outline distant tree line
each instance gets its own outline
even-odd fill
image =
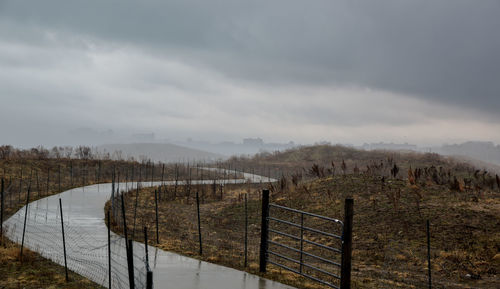
[[[108,160],[123,160],[121,151],[116,151],[111,154],[108,151],[100,152],[95,148],[88,146],[78,146],[74,147],[70,146],[55,146],[50,149],[41,146],[25,149],[16,148],[10,145],[2,145],[0,148],[0,160],[21,159],[43,160],[48,159],[72,159],[91,160],[95,159]],[[141,160],[145,162],[150,161],[142,157]],[[132,156],[128,161],[135,161]]]

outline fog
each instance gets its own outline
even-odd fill
[[[471,140],[500,142],[500,81],[500,39],[496,34],[500,29],[500,5],[498,1],[354,1],[251,1],[97,1],[71,2],[54,1],[0,1],[0,143],[19,146],[121,143],[143,141],[141,135],[154,133],[156,142],[179,142],[190,138],[207,142],[238,141],[246,137],[260,137],[270,142],[313,143],[319,141],[358,144],[369,142],[406,142],[427,146]]]

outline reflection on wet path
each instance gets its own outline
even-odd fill
[[[35,201],[29,204],[25,240],[26,247],[59,264],[64,264],[62,238],[59,211],[59,198],[62,198],[68,265],[69,269],[104,286],[108,286],[107,228],[104,221],[104,205],[111,195],[111,184],[101,184],[77,188]],[[155,248],[149,246],[149,260],[153,272],[155,288],[190,289],[240,289],[289,289],[293,287],[264,279],[257,276],[226,267],[208,263]],[[124,239],[111,231],[112,288],[128,288],[128,275]],[[25,206],[4,223],[4,228],[7,228],[6,237],[20,244],[22,236],[23,224],[26,207]],[[134,253],[135,283],[137,288],[145,288],[145,252],[143,244],[134,242]],[[233,180],[226,180],[225,183],[262,182],[274,181],[265,177],[244,173],[245,179]],[[121,188],[135,189],[136,183],[120,183]],[[162,184],[159,182],[142,182],[141,187]],[[211,184],[214,180],[204,180],[203,183]],[[191,184],[199,184],[203,181],[192,181]],[[171,186],[174,182],[163,182]]]

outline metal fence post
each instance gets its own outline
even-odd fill
[[[69,280],[68,275],[67,261],[66,252],[65,240],[64,225],[63,213],[62,206],[62,202],[60,197],[59,199],[60,210],[61,222],[62,236],[63,244],[63,248],[65,267],[65,274],[66,282],[70,281]]]
[[[262,274],[266,272],[267,259],[268,239],[268,231],[269,203],[269,190],[263,190],[262,199],[262,206],[261,227],[261,231],[260,254],[260,266],[259,270]]]
[[[146,289],[152,289],[153,287],[153,272],[151,271],[147,271],[147,272]]]
[[[23,171],[21,168],[19,183],[18,198],[18,203],[22,202],[21,201],[21,197],[22,185],[23,175]]]
[[[353,199],[345,199],[345,211],[343,231],[342,238],[342,247],[341,270],[341,280],[340,289],[351,289],[351,268],[352,246],[352,237],[353,215]]]
[[[128,234],[127,229],[126,218],[125,207],[123,194],[120,195],[121,199],[122,212],[123,222],[123,230],[126,243],[126,247],[128,251]]]
[[[149,264],[148,247],[148,241],[147,228],[145,225],[143,229],[144,231],[144,237],[145,255],[145,260],[146,270],[149,271]]]
[[[430,246],[430,222],[428,219],[426,223],[427,239],[427,248],[428,274],[428,285],[429,289],[433,288],[432,287],[431,269],[431,265]]]
[[[300,232],[300,264],[299,271],[302,275],[303,269],[303,244],[304,236],[303,238],[304,232],[304,215],[305,214],[301,213],[301,217]]]
[[[129,282],[130,289],[134,289],[135,288],[134,269],[134,265],[133,256],[134,258],[133,251],[133,242],[132,240],[128,240],[127,260],[128,264]]]
[[[58,169],[58,192],[61,192],[61,167],[59,164]]]
[[[20,255],[21,262],[22,262],[22,258],[24,245],[25,233],[27,220],[27,216],[29,207],[29,203],[30,187],[28,189],[26,202],[25,209],[25,215],[23,229],[22,239]]]
[[[154,174],[154,163],[153,161],[151,168],[151,186],[153,186]]]
[[[247,193],[246,192],[244,200],[245,217],[245,221],[244,246],[244,266],[246,269],[248,262],[248,206],[247,204],[248,200]]]
[[[158,207],[158,193],[156,189],[155,190],[155,206],[156,224],[156,243],[159,244],[159,224]]]
[[[200,213],[199,198],[199,194],[197,189],[196,194],[196,198],[197,212],[198,228],[199,246],[199,254],[202,255],[202,244],[201,227]]]
[[[50,169],[48,166],[47,171],[47,178],[46,191],[48,197],[49,194],[50,178]]]
[[[0,242],[1,242],[3,235],[3,224],[4,206],[4,178],[2,178],[1,181],[1,188],[0,192],[1,196],[0,205]]]
[[[133,227],[132,238],[133,239],[135,235],[136,225],[136,221],[137,211],[138,201],[139,185],[139,181],[137,181],[136,188],[135,202],[134,207]]]
[[[108,288],[112,288],[111,284],[112,280],[111,262],[111,244],[110,225],[110,211],[108,208],[107,215],[107,225],[108,249]]]
[[[73,188],[73,164],[71,160],[70,162],[70,178],[71,188]]]
[[[36,170],[35,173],[36,177],[37,189],[38,198],[40,198],[41,194],[39,193],[41,192],[39,179],[38,170]]]

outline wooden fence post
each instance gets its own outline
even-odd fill
[[[259,270],[262,274],[266,272],[267,259],[268,239],[268,229],[269,222],[268,224],[269,210],[269,190],[263,190],[262,199],[262,206],[261,227],[261,231],[260,254],[260,266]]]
[[[341,289],[351,289],[351,268],[352,246],[352,237],[353,215],[353,199],[345,199],[345,209],[344,224],[342,238],[342,246],[341,269]]]

